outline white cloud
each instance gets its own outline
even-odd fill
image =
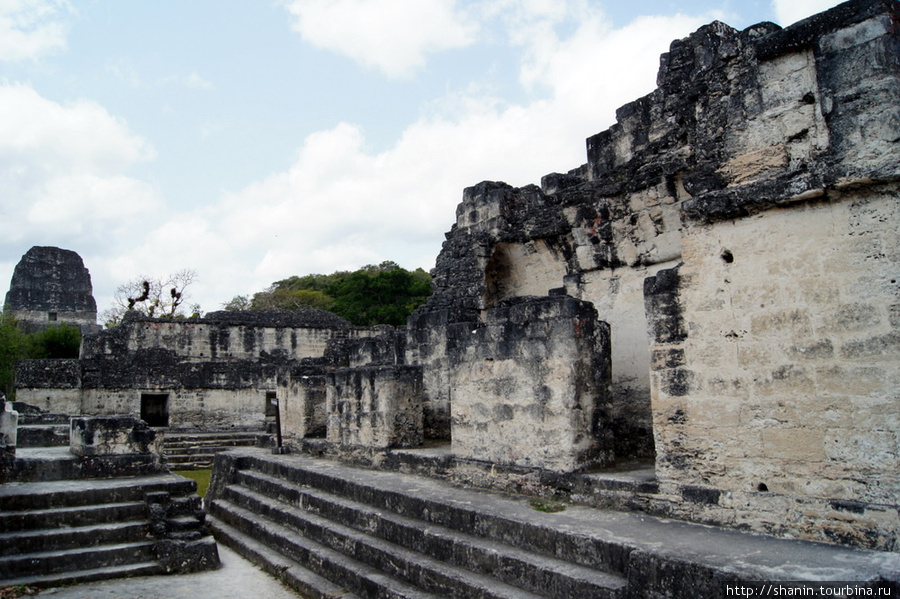
[[[30,86],[19,84],[1,84],[0,89],[0,113],[12,117],[0,119],[0,239],[7,243],[24,238],[52,245],[71,243],[86,247],[108,244],[118,236],[126,236],[127,227],[154,211],[160,203],[154,190],[147,184],[124,174],[128,167],[136,162],[154,158],[154,151],[143,139],[132,134],[124,124],[95,103],[84,101],[62,105],[42,97]]]
[[[710,19],[705,17],[646,17],[622,29],[611,29],[600,13],[581,13],[576,27],[563,37],[550,25],[541,38],[523,38],[527,58],[522,67],[522,79],[530,85],[551,90],[549,96],[524,104],[509,104],[487,94],[477,85],[435,103],[429,113],[410,124],[392,147],[379,153],[368,151],[364,131],[348,122],[307,136],[291,168],[224,197],[216,209],[196,212],[196,227],[178,234],[167,233],[167,239],[195,236],[195,243],[172,251],[181,259],[177,264],[199,270],[203,281],[197,297],[208,311],[237,294],[261,290],[275,280],[298,274],[356,268],[389,258],[408,268],[431,267],[454,217],[463,188],[485,179],[504,180],[516,186],[539,181],[543,174],[575,168],[585,161],[584,139],[612,124],[616,107],[653,90],[660,55],[674,38],[682,37]],[[549,11],[546,19],[559,23],[559,15]],[[198,251],[196,247],[209,245],[215,251]]]
[[[431,268],[465,187],[485,179],[506,181],[517,186],[538,182],[543,174],[578,167],[585,159],[584,138],[611,126],[616,108],[653,89],[659,56],[673,39],[686,35],[711,17],[645,18],[622,29],[613,29],[603,15],[580,1],[506,0],[469,7],[483,19],[504,22],[503,42],[512,41],[521,52],[520,81],[533,94],[528,102],[513,103],[490,94],[491,85],[479,82],[434,101],[385,151],[372,152],[361,127],[347,122],[306,136],[290,168],[223,196],[214,205],[184,213],[160,210],[161,202],[150,185],[127,176],[128,165],[153,157],[153,150],[101,107],[88,101],[65,106],[43,99],[28,86],[0,85],[0,114],[22,114],[22,124],[0,121],[0,237],[28,232],[30,240],[79,250],[92,274],[99,308],[106,309],[115,286],[141,273],[161,276],[182,268],[196,269],[200,277],[191,294],[208,312],[235,295],[259,291],[276,280],[298,274],[354,268],[391,259],[408,268]],[[420,43],[412,53],[417,61],[383,59],[385,69],[414,68],[432,46]],[[325,10],[355,3],[310,1],[309,5]],[[41,230],[64,231],[68,226],[71,236],[41,238]]]
[[[455,6],[455,0],[290,0],[284,5],[294,18],[292,26],[309,44],[342,54],[367,66],[380,69],[390,77],[408,77],[417,69],[425,65],[426,54],[469,45],[474,41],[474,27]]]
[[[16,61],[35,58],[41,55],[66,48],[66,31],[64,25],[57,20],[62,8],[68,8],[68,3],[62,0],[0,0],[0,61]]]
[[[841,3],[841,0],[773,0],[772,5],[775,12],[778,23],[783,26],[787,26],[797,21],[805,18],[817,13],[827,10]]]

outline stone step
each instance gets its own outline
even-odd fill
[[[557,525],[567,515],[542,513],[533,508],[526,498],[513,498],[483,491],[456,488],[440,481],[392,472],[377,472],[345,466],[334,462],[305,458],[281,460],[269,459],[268,455],[254,453],[245,462],[244,470],[252,470],[299,485],[309,486],[382,510],[390,510],[398,515],[422,520],[475,536],[490,539],[537,554],[553,556],[575,564],[598,569],[616,575],[625,574],[631,548],[613,535],[586,538],[567,529],[560,529]],[[615,518],[610,513],[598,512],[609,518]]]
[[[125,502],[95,505],[33,510],[0,511],[0,530],[11,532],[25,531],[42,529],[49,530],[56,528],[79,527],[106,523],[139,520],[147,516],[147,505],[143,502]]]
[[[69,426],[67,422],[66,424],[43,424],[19,425],[17,429],[17,448],[50,447],[69,446],[70,442],[69,435]]]
[[[13,480],[34,482],[69,481],[77,479],[103,479],[112,476],[129,477],[157,475],[160,471],[159,457],[151,453],[126,455],[108,455],[98,459],[82,459],[71,453],[68,446],[54,446],[56,447],[17,448],[12,476]]]
[[[174,444],[166,442],[163,448],[163,453],[168,456],[171,455],[189,455],[193,453],[216,453],[220,451],[225,451],[234,447],[256,447],[256,441],[250,442],[237,441],[225,439],[226,440],[218,440],[204,441],[200,443],[182,443]]]
[[[148,519],[72,527],[35,529],[23,531],[0,533],[0,557],[71,549],[79,547],[90,547],[104,545],[124,544],[132,540],[146,537],[150,532]]]
[[[212,468],[213,460],[207,461],[189,461],[170,463],[167,462],[167,466],[172,470],[177,471],[200,470],[207,470]]]
[[[218,541],[226,545],[265,571],[279,579],[295,590],[303,597],[309,599],[359,599],[359,596],[349,592],[346,588],[336,585],[301,566],[295,561],[216,518],[210,518],[210,524]]]
[[[529,498],[462,488],[440,479],[350,466],[334,461],[300,454],[274,455],[263,449],[240,449],[217,455],[208,501],[219,520],[235,527],[247,526],[242,532],[273,549],[288,547],[293,540],[308,544],[304,550],[284,550],[293,559],[318,561],[321,552],[343,544],[351,554],[357,548],[365,554],[401,557],[359,535],[372,533],[381,541],[401,540],[406,551],[435,552],[425,557],[454,563],[467,558],[475,570],[493,542],[582,567],[595,568],[626,582],[619,596],[686,598],[704,596],[724,596],[726,582],[787,580],[796,577],[813,581],[886,581],[900,589],[900,554],[864,550],[807,541],[780,538],[626,512],[571,505],[556,514],[536,510]],[[365,597],[379,596],[326,571],[316,573]],[[582,594],[567,594],[560,585],[540,593],[559,599],[580,599]],[[277,506],[276,523],[252,512],[266,513],[266,503]],[[315,539],[303,539],[291,527],[297,525]],[[450,541],[443,541],[444,529],[451,529]],[[349,534],[334,523],[354,529]],[[531,588],[540,587],[537,575]]]
[[[73,416],[68,414],[46,413],[32,413],[26,412],[19,415],[19,426],[28,425],[62,425],[69,426],[70,420]]]
[[[42,575],[24,576],[0,581],[0,586],[16,588],[21,587],[53,587],[76,583],[84,583],[118,578],[157,575],[162,573],[163,569],[160,564],[154,561],[143,562],[100,568],[75,570]]]
[[[259,438],[255,436],[247,438],[219,437],[183,438],[173,440],[167,437],[165,438],[164,443],[165,448],[170,449],[184,449],[209,446],[219,447],[238,446],[254,446]]]
[[[224,501],[215,501],[210,512],[212,517],[254,538],[299,564],[304,565],[316,574],[341,586],[363,597],[376,597],[386,599],[438,599],[442,595],[423,592],[409,585],[393,579],[374,568],[299,535],[294,531]]]
[[[164,458],[166,463],[170,465],[173,464],[200,462],[211,462],[215,459],[215,454],[220,452],[213,452],[206,451],[202,452],[194,452],[186,454],[167,454]]]
[[[245,448],[260,447],[255,441],[249,442],[237,442],[225,440],[217,440],[195,443],[175,443],[177,444],[164,443],[163,450],[163,455],[187,455],[191,453],[215,453],[235,448]]]
[[[15,556],[0,557],[0,581],[7,579],[49,575],[77,570],[106,568],[154,561],[154,541],[143,541],[130,543],[71,549],[60,551],[55,550],[49,551],[19,554]]]
[[[167,443],[201,442],[212,440],[232,440],[242,442],[254,442],[258,439],[267,437],[268,435],[262,432],[200,432],[182,433],[167,431],[164,434],[164,438]]]
[[[196,489],[196,482],[173,474],[157,475],[111,479],[91,479],[51,481],[27,483],[10,483],[0,486],[0,512],[43,510],[114,503],[143,501],[146,493],[164,491],[176,496],[193,494]]]
[[[236,480],[241,486],[229,486],[224,496],[233,502],[271,518],[277,517],[272,498],[293,506],[302,506],[304,510],[371,535],[457,567],[470,569],[479,574],[496,576],[502,582],[534,592],[546,593],[554,597],[577,597],[587,599],[606,599],[619,596],[626,583],[622,577],[525,551],[521,549],[413,518],[398,515],[308,487],[300,487],[253,471],[240,471]],[[290,525],[310,537],[319,525],[314,523],[301,527],[301,523],[294,521],[294,515]],[[293,510],[286,510],[284,514],[293,516]]]

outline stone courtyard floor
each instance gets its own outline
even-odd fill
[[[254,597],[264,597],[268,599],[297,599],[302,597],[225,546],[217,544],[222,566],[219,570],[186,575],[152,576],[110,580],[45,590],[39,593],[38,597],[49,599],[246,599]]]

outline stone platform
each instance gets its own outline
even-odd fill
[[[309,596],[410,597],[442,597],[667,598],[724,596],[724,584],[742,581],[860,581],[900,590],[900,554],[877,552],[804,541],[782,539],[631,513],[568,505],[556,514],[540,511],[547,506],[526,498],[461,488],[433,478],[347,466],[339,462],[299,455],[272,455],[269,451],[240,449],[217,455],[209,496],[210,523],[218,539]]]

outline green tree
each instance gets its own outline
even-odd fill
[[[377,265],[367,265],[354,272],[340,271],[327,275],[317,274],[290,277],[273,283],[267,290],[254,294],[251,303],[251,309],[277,309],[296,310],[306,308],[315,308],[331,311],[358,325],[390,324],[395,325],[405,324],[406,320],[413,310],[427,300],[431,293],[431,276],[421,268],[409,272],[392,261],[385,261]]]
[[[268,290],[254,294],[251,304],[253,309],[268,310],[297,310],[311,308],[329,310],[333,303],[333,298],[321,291],[309,289],[295,289],[277,288],[273,286]]]
[[[431,293],[430,277],[420,269],[414,272],[408,271],[391,262],[385,262],[377,266],[367,266],[335,282],[326,289],[327,293],[336,299],[331,311],[358,325],[368,326],[376,324],[402,325],[415,308],[425,302]]]
[[[250,310],[252,307],[252,301],[245,295],[238,295],[233,297],[230,301],[222,305],[222,309],[228,311],[239,311]]]
[[[32,334],[25,333],[17,324],[14,318],[6,311],[0,314],[0,390],[10,399],[14,399],[16,363],[21,360],[45,358],[54,359],[79,357],[81,341],[81,330],[77,327],[63,323]]]
[[[78,358],[80,353],[81,339],[81,333],[80,328],[62,322],[59,326],[53,326],[31,335],[31,339],[29,355],[30,358],[63,359]]]
[[[5,312],[0,315],[0,388],[10,401],[14,398],[14,388],[16,363],[20,360],[28,357],[30,351],[31,339],[16,324],[15,319],[9,314]]]

